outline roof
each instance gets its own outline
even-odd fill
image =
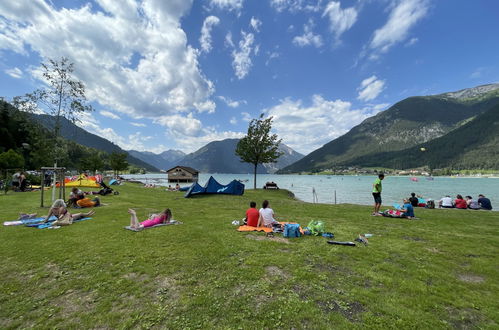
[[[190,167],[184,166],[176,166],[172,168],[167,170],[167,172],[169,172],[174,169],[179,168],[180,168],[190,173],[194,174],[198,174],[200,172]]]

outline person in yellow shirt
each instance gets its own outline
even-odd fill
[[[379,215],[379,211],[382,203],[381,195],[382,189],[382,180],[384,179],[384,175],[385,174],[381,173],[377,176],[379,177],[374,181],[373,186],[372,194],[374,199],[374,209],[372,215],[375,216]]]

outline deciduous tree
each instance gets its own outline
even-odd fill
[[[257,168],[258,164],[271,163],[275,163],[283,153],[278,150],[278,148],[282,140],[275,134],[271,134],[272,122],[273,117],[271,117],[264,119],[262,114],[259,119],[253,119],[249,124],[247,135],[238,142],[235,152],[241,159],[242,162],[251,163],[254,167],[254,189],[256,189]]]

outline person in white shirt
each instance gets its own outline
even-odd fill
[[[272,227],[274,223],[278,223],[274,218],[274,214],[273,210],[269,207],[269,203],[268,200],[264,200],[262,204],[262,208],[259,210],[259,214],[258,227],[264,225],[262,226],[268,227]]]
[[[442,208],[454,208],[454,206],[452,198],[448,195],[444,197],[439,201],[439,207]]]

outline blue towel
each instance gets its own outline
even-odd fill
[[[38,217],[38,218],[19,220],[9,221],[5,221],[4,224],[6,226],[11,226],[24,225],[38,223],[42,222],[45,218],[46,217]],[[58,218],[54,216],[49,217],[49,221],[54,221]]]
[[[52,220],[48,220],[51,222],[47,223],[42,223],[28,224],[24,226],[30,227],[34,227],[40,229],[42,229],[47,228],[52,226],[52,222],[56,219]],[[76,220],[73,223],[79,222],[92,219],[93,218],[88,217],[86,218],[84,218]]]

